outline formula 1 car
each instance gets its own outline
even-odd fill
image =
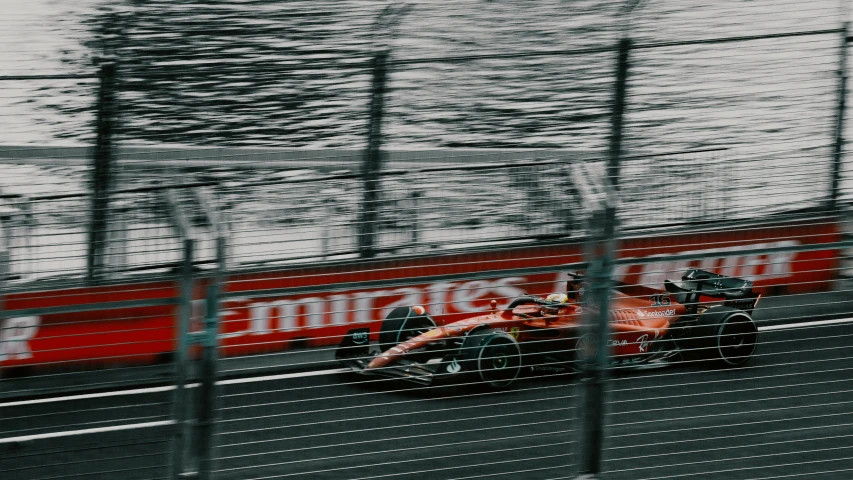
[[[512,383],[522,370],[546,366],[576,369],[599,343],[592,333],[582,333],[582,315],[593,307],[585,305],[582,276],[571,274],[566,293],[546,297],[524,296],[514,299],[505,309],[498,309],[493,300],[492,311],[441,326],[420,306],[399,307],[389,312],[378,333],[378,349],[372,346],[370,328],[349,330],[336,352],[336,358],[354,372],[406,380],[426,385],[466,376],[491,387],[502,388]],[[714,363],[725,366],[738,366],[748,361],[755,351],[758,331],[751,315],[760,298],[750,281],[694,269],[685,273],[680,284],[666,280],[663,290],[628,285],[614,286],[610,304],[610,336],[608,342],[612,364],[625,367],[682,360]]]

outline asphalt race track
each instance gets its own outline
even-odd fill
[[[578,405],[582,391],[576,378],[562,374],[539,375],[524,379],[507,391],[496,392],[469,386],[432,389],[381,380],[366,381],[352,374],[335,372],[315,375],[296,374],[263,381],[249,380],[222,385],[215,448],[217,479],[295,478],[528,479],[573,478],[577,468]],[[824,324],[791,328],[764,323],[757,355],[744,369],[711,369],[696,365],[679,365],[647,371],[615,372],[608,385],[603,472],[604,479],[774,479],[779,478],[836,479],[853,478],[853,323]],[[75,478],[134,479],[165,478],[170,460],[172,389],[159,387],[108,396],[96,394],[76,400],[0,403],[0,438],[23,437],[25,441],[0,443],[2,480]],[[99,432],[45,439],[50,433],[98,428]],[[132,424],[149,424],[143,428],[108,429]]]

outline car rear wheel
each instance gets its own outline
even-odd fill
[[[732,367],[742,365],[749,361],[756,349],[757,344],[758,330],[752,318],[745,312],[737,309],[722,306],[710,309],[700,316],[690,338],[686,339],[684,351],[686,359],[712,362],[719,365]]]
[[[422,307],[398,307],[391,311],[381,325],[379,336],[379,345],[383,352],[399,344],[424,333],[436,327],[436,323],[426,312]]]
[[[718,329],[716,347],[716,356],[725,363],[732,366],[740,365],[747,362],[756,350],[758,330],[753,320],[745,313],[728,315]]]

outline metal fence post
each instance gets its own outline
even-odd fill
[[[203,331],[193,335],[194,342],[202,345],[201,363],[199,374],[200,385],[198,403],[197,439],[195,453],[198,460],[198,480],[207,480],[211,478],[213,462],[213,431],[216,419],[216,384],[220,321],[220,300],[227,264],[227,220],[219,205],[215,205],[212,195],[199,191],[199,198],[216,233],[216,268],[207,289],[205,314]]]
[[[202,342],[202,360],[200,370],[200,380],[198,428],[196,456],[198,460],[198,480],[207,480],[211,478],[212,466],[213,428],[215,423],[216,399],[217,355],[220,319],[219,314],[219,301],[221,289],[222,275],[221,268],[224,264],[225,241],[221,235],[217,240],[217,247],[218,270],[207,289],[206,306],[206,312]]]
[[[175,388],[173,411],[175,423],[174,441],[172,456],[172,478],[177,479],[184,475],[186,443],[188,436],[187,412],[188,408],[187,393],[185,388],[189,366],[189,334],[192,311],[192,290],[193,286],[192,265],[194,250],[194,240],[186,237],[183,241],[183,259],[180,270],[180,293],[178,321],[176,327]]]
[[[130,227],[128,218],[131,211],[131,205],[125,201],[114,202],[112,210],[113,215],[111,223],[110,235],[107,237],[108,245],[109,259],[107,263],[111,272],[118,272],[128,267],[128,256],[130,236],[129,229]]]
[[[8,279],[12,274],[12,248],[13,226],[15,210],[0,204],[0,287],[2,287],[2,282]]]
[[[604,389],[610,364],[609,341],[610,332],[609,321],[609,307],[615,231],[615,203],[611,197],[591,218],[592,237],[587,247],[587,261],[590,266],[588,274],[588,283],[590,287],[589,309],[585,322],[583,335],[588,335],[588,341],[578,343],[590,349],[580,353],[584,367],[584,376],[582,382],[584,388],[581,414],[582,434],[580,444],[580,474],[588,476],[580,478],[595,478],[600,473],[603,437],[604,409]]]
[[[628,69],[628,58],[631,42],[629,38],[622,38],[619,43],[617,62],[617,72],[609,156],[601,194],[591,199],[593,203],[589,229],[590,235],[586,255],[590,266],[589,279],[591,290],[590,303],[593,307],[586,316],[583,335],[589,335],[587,343],[579,341],[579,345],[587,345],[587,350],[578,352],[585,364],[584,389],[582,408],[582,435],[580,443],[580,478],[597,478],[601,468],[604,414],[604,389],[610,362],[608,341],[610,333],[609,312],[611,281],[615,248],[616,224],[616,206],[618,190],[622,132]]]
[[[182,259],[178,272],[178,312],[175,333],[175,344],[174,365],[175,387],[173,398],[172,412],[174,424],[170,478],[174,480],[185,476],[185,459],[189,425],[187,419],[189,404],[187,398],[186,383],[189,369],[190,327],[192,315],[193,285],[193,265],[195,242],[191,223],[181,207],[175,191],[167,190],[164,194],[165,201],[172,215],[172,219],[182,241]]]
[[[0,242],[2,242],[2,246],[0,246],[0,338],[2,338],[4,324],[5,294],[6,281],[10,278],[12,269],[11,264],[12,257],[11,254],[11,239],[12,231],[10,223],[6,218],[11,218],[13,211],[7,212],[0,212]],[[4,366],[0,363],[0,392],[2,392],[3,382],[5,371]],[[4,206],[0,203],[0,209]]]
[[[97,122],[96,143],[94,153],[94,165],[92,179],[92,207],[88,239],[87,266],[87,280],[94,283],[103,275],[107,237],[106,231],[108,220],[109,196],[111,175],[110,170],[113,154],[112,135],[114,115],[116,63],[112,62],[103,62],[100,66],[100,85],[97,103]]]
[[[375,254],[375,246],[377,242],[377,228],[380,183],[379,178],[382,166],[381,150],[382,142],[382,135],[381,126],[383,113],[386,78],[386,65],[388,54],[388,50],[381,50],[374,57],[371,64],[372,76],[371,95],[369,111],[368,136],[368,141],[362,168],[362,175],[364,192],[358,242],[360,255],[364,258],[372,258]]]
[[[840,181],[844,150],[844,121],[846,106],[846,98],[847,76],[846,70],[847,58],[849,26],[849,22],[844,22],[842,33],[843,34],[840,52],[838,96],[835,129],[835,135],[832,161],[830,195],[830,199],[828,205],[828,210],[832,212],[836,211],[838,207],[837,203],[840,193]]]
[[[410,213],[412,221],[411,230],[411,241],[412,249],[415,253],[420,250],[419,245],[421,241],[420,211],[420,198],[422,197],[422,193],[416,186],[410,193],[411,208]]]
[[[332,224],[336,221],[335,202],[334,197],[330,189],[320,191],[320,194],[325,196],[322,201],[323,204],[324,216],[323,228],[321,240],[321,255],[324,260],[329,259],[330,251],[331,237],[333,234]]]
[[[32,204],[30,198],[26,195],[21,195],[18,200],[16,207],[21,213],[21,220],[17,225],[18,231],[13,233],[11,254],[13,274],[17,277],[25,275],[34,272],[34,267],[33,230],[35,227],[35,223]]]
[[[631,38],[621,38],[618,45],[617,64],[612,117],[611,136],[607,168],[607,176],[610,183],[618,193],[619,187],[620,161],[622,142],[623,120],[626,100],[628,68],[628,58],[631,47]]]

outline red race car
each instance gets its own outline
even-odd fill
[[[576,368],[580,358],[589,358],[598,342],[592,333],[581,334],[581,319],[587,309],[583,296],[583,278],[573,274],[565,294],[552,294],[547,297],[525,296],[516,298],[504,309],[497,309],[492,301],[492,311],[441,326],[420,306],[395,308],[384,320],[378,333],[378,350],[372,346],[370,328],[350,329],[336,352],[337,359],[357,373],[403,379],[426,385],[464,376],[492,387],[502,388],[512,383],[524,369],[549,368]],[[703,361],[730,366],[741,365],[750,359],[756,349],[757,329],[751,315],[760,297],[753,289],[750,281],[695,269],[685,273],[680,284],[666,280],[663,290],[624,285],[614,287],[610,304],[610,336],[608,340],[614,365],[629,366],[680,360]]]

